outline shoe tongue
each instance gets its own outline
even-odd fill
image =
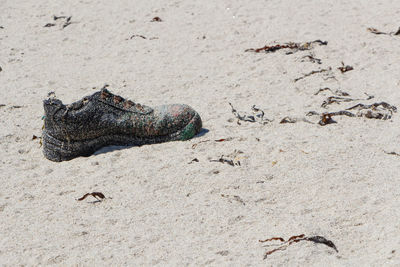
[[[113,94],[106,89],[105,88],[100,91],[100,92],[98,99],[102,102],[108,105],[127,111],[135,113],[138,113],[143,115],[151,113],[153,109],[147,106],[132,102],[133,101],[127,100],[125,99],[120,96],[116,95]]]
[[[46,115],[54,115],[54,113],[62,109],[65,109],[65,105],[58,99],[52,98],[51,98],[44,100],[43,103],[45,114]]]

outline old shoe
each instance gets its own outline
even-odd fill
[[[164,105],[153,108],[130,101],[111,93],[105,89],[95,93],[69,105],[65,105],[59,100],[55,98],[44,99],[45,123],[43,134],[43,151],[46,158],[53,161],[65,161],[81,156],[89,156],[102,147],[112,145],[124,145],[131,146],[156,143],[177,140],[186,140],[191,138],[199,132],[202,126],[202,122],[198,113],[187,105]]]

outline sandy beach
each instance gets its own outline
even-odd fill
[[[0,182],[0,266],[61,265],[66,266],[400,266],[400,113],[400,64],[400,0],[360,1],[296,0],[212,1],[108,1],[76,0],[66,1],[0,0]],[[106,84],[111,92],[147,106],[180,103],[188,104],[202,116],[203,131],[191,140],[127,148],[117,147],[103,148],[94,155],[57,163],[44,158],[40,141],[43,123],[43,101],[52,90],[67,105],[99,90]],[[288,238],[303,234],[307,237],[321,236],[333,243],[338,251],[326,244],[303,240],[266,255],[283,243],[278,240],[259,242],[274,237]],[[80,202],[76,200],[89,192],[102,192],[106,198],[100,201],[90,196]]]

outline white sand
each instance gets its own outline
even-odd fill
[[[399,179],[400,157],[383,152],[400,152],[400,114],[396,113],[390,121],[363,118],[333,117],[338,123],[325,126],[305,123],[278,124],[284,116],[302,117],[310,110],[325,111],[320,105],[330,92],[313,95],[319,88],[328,87],[348,92],[352,98],[365,98],[364,93],[375,96],[373,100],[329,105],[328,110],[335,111],[360,103],[387,102],[400,108],[400,36],[375,35],[365,30],[370,26],[389,33],[399,28],[400,0],[360,1],[276,1],[99,1],[1,0],[0,5],[0,77],[1,90],[0,125],[0,263],[4,266],[51,264],[70,265],[149,265],[324,266],[395,266],[400,264],[400,192]],[[41,136],[43,108],[42,101],[51,90],[66,104],[97,91],[107,82],[112,92],[150,106],[167,103],[187,103],[201,113],[206,134],[186,142],[175,142],[118,150],[60,163],[51,162],[43,157],[38,139],[31,140],[33,135]],[[265,247],[257,240],[278,236],[286,238],[296,234],[320,235],[334,242],[340,253],[322,244],[300,242],[263,260],[264,252],[275,247]],[[329,41],[328,45],[288,55],[283,50],[268,54],[244,53],[245,49],[276,43],[313,41],[317,39]],[[252,104],[263,109],[266,117],[275,120],[269,124],[228,121],[233,118],[228,101],[240,111],[251,111]],[[233,153],[235,149],[245,152],[237,156],[241,167],[209,161]],[[336,78],[324,80],[324,74],[313,75],[297,82],[292,81],[310,71],[329,67]],[[90,197],[80,202],[74,200],[91,191],[101,191],[109,198],[96,204]],[[47,23],[54,23],[52,15],[72,15],[72,24],[61,30],[61,19],[52,27],[42,27]],[[322,65],[300,60],[311,52],[322,61]],[[342,61],[355,69],[344,74],[337,70]],[[219,143],[213,140],[229,137],[234,140]],[[163,22],[149,22],[157,15]],[[128,39],[135,34],[147,37]],[[194,157],[200,161],[188,164]]]

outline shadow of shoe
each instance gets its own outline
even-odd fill
[[[113,146],[109,146],[103,147],[98,150],[91,155],[98,155],[107,153],[120,150],[127,149],[134,147],[135,146],[121,146],[111,145]],[[202,128],[198,134],[193,137],[193,138],[197,138],[203,136],[209,132],[209,130],[204,128]]]
[[[118,146],[112,145],[114,146],[109,146],[103,147],[92,154],[95,155],[103,154],[107,153],[120,150],[127,149],[132,147],[134,146]]]
[[[193,137],[194,138],[202,137],[203,136],[209,132],[209,130],[205,128],[202,128],[198,134]]]

